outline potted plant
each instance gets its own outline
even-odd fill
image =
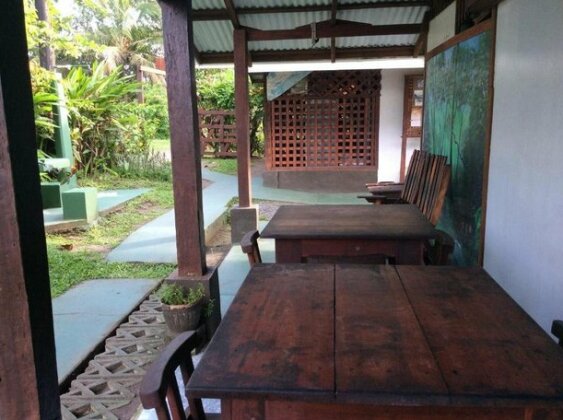
[[[158,295],[162,303],[162,308],[165,321],[171,332],[178,333],[185,331],[197,329],[199,324],[203,305],[205,300],[205,290],[201,284],[196,287],[185,289],[179,285],[167,283],[161,286],[158,292]]]

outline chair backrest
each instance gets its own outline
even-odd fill
[[[440,216],[449,184],[451,168],[447,163],[447,157],[428,153],[423,151],[416,151],[413,154],[401,198],[405,202],[416,205],[432,224],[436,224]]]
[[[552,334],[558,338],[560,347],[563,347],[563,320],[557,320],[553,321],[551,330]]]
[[[240,245],[242,250],[248,257],[249,263],[251,267],[258,263],[262,262],[260,251],[258,245],[258,239],[260,235],[258,230],[254,230],[246,233],[240,241]]]
[[[190,353],[198,345],[198,339],[195,331],[188,331],[179,335],[165,347],[161,354],[151,365],[145,375],[140,386],[140,398],[144,409],[155,409],[159,420],[177,419],[182,420],[193,418],[199,420],[206,419],[201,399],[194,399],[185,394],[188,401],[188,410],[184,409],[175,372],[178,367],[180,368],[184,384],[186,384],[193,373],[194,368]]]
[[[414,202],[416,196],[417,186],[420,181],[422,171],[422,167],[424,162],[424,157],[427,153],[417,149],[413,151],[409,164],[405,178],[405,181],[401,196],[401,199],[405,201],[410,203]]]

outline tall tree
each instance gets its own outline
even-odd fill
[[[39,54],[40,66],[48,70],[53,70],[55,63],[55,57],[54,52],[49,42],[47,42],[40,46]],[[43,22],[43,23],[46,28],[50,28],[49,14],[46,0],[35,0],[35,7],[37,11],[37,15],[39,20]]]
[[[133,74],[140,65],[153,65],[155,54],[162,49],[162,35],[160,19],[160,8],[155,0],[78,0],[77,2],[80,12],[76,22],[93,41],[102,46],[102,53],[105,67],[110,70],[122,65],[126,73]]]

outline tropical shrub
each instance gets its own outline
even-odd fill
[[[88,174],[110,169],[116,166],[122,155],[140,153],[148,149],[149,143],[144,134],[144,123],[138,114],[137,105],[132,102],[139,86],[131,77],[123,75],[118,67],[108,74],[104,74],[102,66],[94,63],[91,73],[86,72],[82,67],[73,67],[63,81],[65,89],[70,120],[71,134],[78,168]]]

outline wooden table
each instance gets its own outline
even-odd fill
[[[276,254],[276,263],[306,262],[310,258],[323,257],[344,258],[380,254],[394,257],[397,264],[423,264],[423,250],[425,241],[435,236],[435,229],[414,204],[372,206],[364,205],[325,205],[281,206],[261,234],[262,237],[275,239]]]
[[[320,419],[379,418],[410,419],[414,418],[501,419],[563,418],[563,350],[481,269],[444,267],[308,264],[256,265],[247,277],[188,384],[188,392],[195,397],[221,398],[223,419]]]

